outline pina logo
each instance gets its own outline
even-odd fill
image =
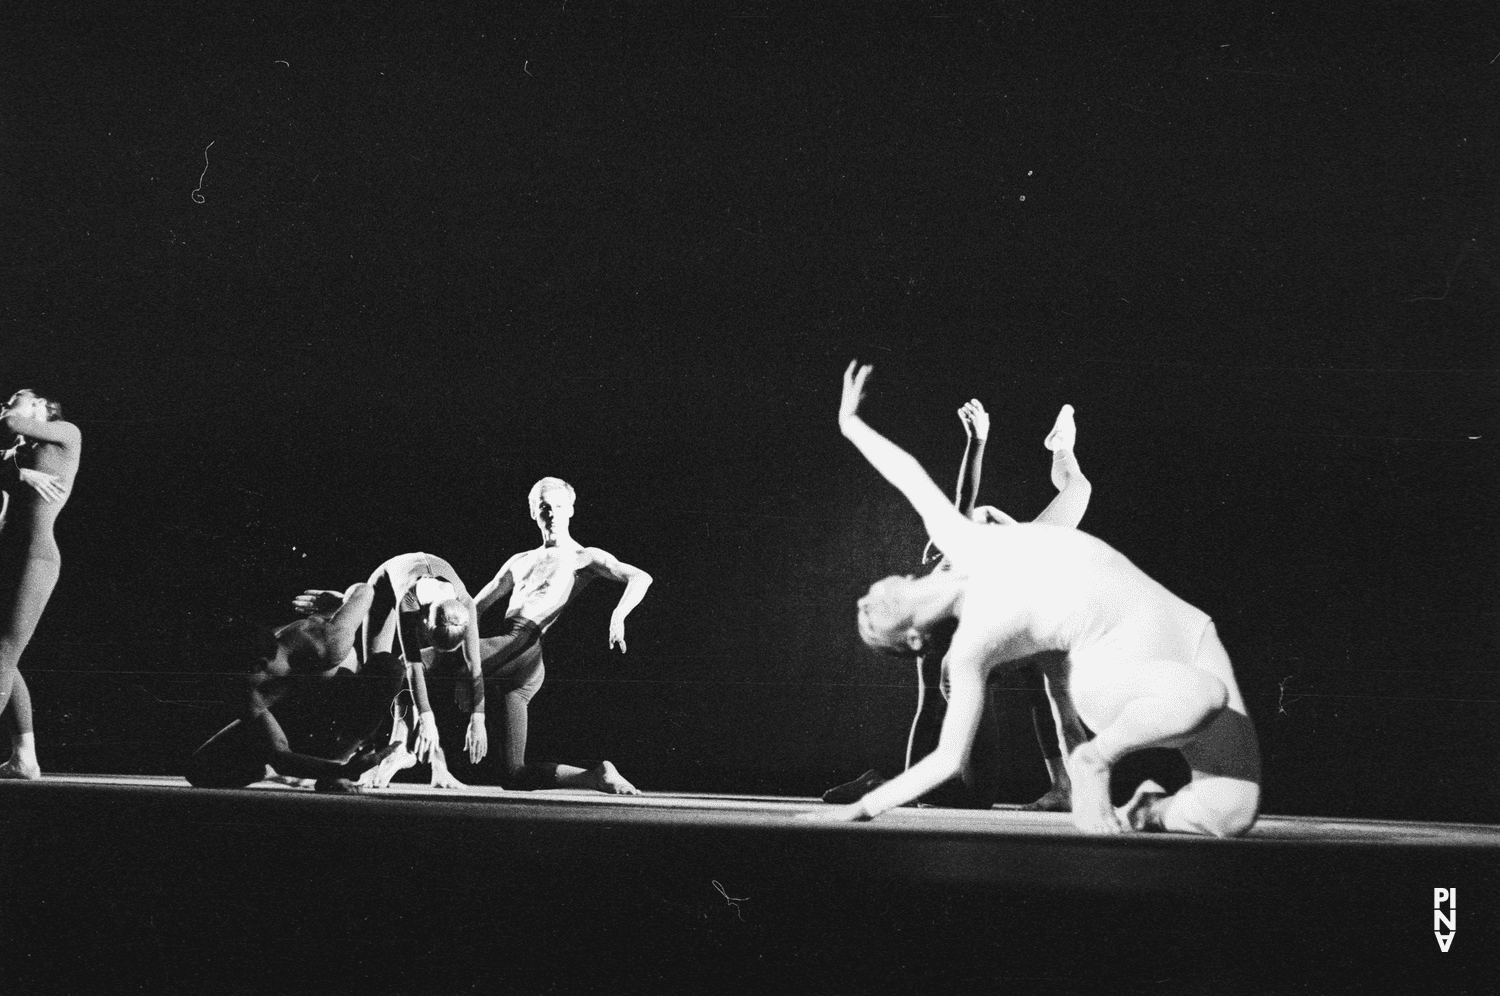
[[[1434,888],[1434,932],[1441,951],[1447,953],[1456,933],[1456,889]]]

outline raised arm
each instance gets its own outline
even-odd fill
[[[967,520],[948,500],[914,458],[866,424],[857,412],[864,393],[864,386],[873,368],[869,366],[857,367],[857,360],[845,370],[839,416],[840,430],[861,452],[874,468],[903,494],[922,518],[930,539],[951,559],[964,548],[972,530],[983,528]]]
[[[965,517],[972,517],[979,488],[983,457],[989,425],[989,416],[976,398],[958,408],[958,415],[965,428],[966,444],[955,488],[953,503]],[[929,539],[921,560],[925,564],[940,555],[941,551],[936,551],[933,542]]]
[[[0,417],[0,425],[10,432],[28,439],[43,441],[65,447],[76,447],[81,440],[80,430],[71,423],[63,421],[43,421],[29,418],[13,413],[8,413]]]
[[[989,417],[982,404],[976,399],[972,399],[957,411],[966,431],[966,443],[963,461],[955,491],[954,504],[966,518],[970,516],[976,504],[980,483],[983,458],[989,426]]]
[[[608,647],[612,648],[618,645],[622,653],[626,652],[624,621],[631,611],[640,603],[653,580],[652,576],[643,570],[620,561],[612,555],[600,548],[591,547],[585,549],[590,559],[589,568],[593,573],[606,578],[624,583],[626,587],[611,616]]]

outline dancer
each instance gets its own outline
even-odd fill
[[[972,749],[983,714],[985,684],[990,676],[1043,649],[1068,653],[1067,684],[1080,717],[1098,734],[1069,754],[1073,823],[1088,833],[1160,830],[1228,836],[1244,834],[1254,822],[1259,804],[1260,763],[1257,742],[1226,653],[1208,616],[1163,588],[1107,544],[1076,530],[1034,523],[990,530],[970,521],[951,506],[913,458],[867,425],[857,414],[871,368],[851,363],[845,374],[839,414],[840,430],[921,515],[931,537],[953,562],[954,571],[878,581],[858,604],[858,627],[868,646],[899,653],[921,653],[934,626],[949,617],[959,620],[948,657],[951,694],[938,749],[909,770],[850,805],[804,814],[802,818],[827,821],[868,819],[919,796],[959,773]],[[1143,783],[1125,807],[1111,807],[1109,771],[1122,756],[1157,746],[1179,748],[1193,773],[1191,783],[1170,797],[1153,783]]]
[[[398,718],[392,738],[402,746],[368,779],[374,787],[385,787],[396,771],[426,759],[431,763],[431,786],[441,788],[464,788],[448,769],[426,683],[428,670],[468,674],[472,712],[464,743],[471,763],[478,763],[488,751],[484,719],[485,699],[478,630],[478,616],[473,601],[455,569],[442,558],[419,552],[395,556],[378,567],[368,581],[375,594],[355,648],[362,665],[374,655],[399,649],[399,656],[404,660],[417,714],[415,739],[411,751],[405,748],[406,725]],[[295,602],[299,611],[309,611],[324,603],[332,592],[308,591]]]
[[[541,547],[511,556],[475,599],[480,614],[505,598],[506,612],[501,634],[481,640],[484,675],[499,703],[491,714],[502,773],[502,785],[519,788],[582,787],[613,794],[640,794],[607,760],[589,769],[563,764],[525,761],[529,702],[543,684],[545,671],[540,640],[572,601],[596,576],[624,583],[626,587],[612,614],[607,645],[626,653],[625,620],[644,596],[653,579],[646,571],[622,562],[601,548],[581,546],[569,532],[577,495],[571,485],[557,477],[543,477],[528,492],[529,508],[543,538]]]
[[[17,482],[27,485],[5,502],[0,521],[0,662],[0,712],[11,739],[12,755],[0,768],[0,778],[37,779],[42,774],[37,756],[29,687],[19,669],[19,661],[33,635],[60,574],[60,553],[52,528],[71,491],[81,454],[81,433],[75,425],[62,420],[60,405],[24,388],[11,396],[0,412],[4,432],[14,435],[14,444],[0,455]]]
[[[1017,670],[1030,682],[1031,718],[1051,783],[1047,793],[1023,809],[1067,812],[1070,806],[1069,782],[1063,753],[1086,740],[1086,734],[1056,676],[1049,681],[1046,672],[1055,671],[1057,661],[1042,656]],[[991,808],[997,800],[1001,781],[998,708],[990,690],[979,735],[981,744],[960,776],[923,797],[930,804],[960,808]],[[1043,444],[1053,453],[1051,479],[1059,493],[1035,521],[1076,528],[1085,513],[1092,490],[1074,455],[1076,432],[1072,405],[1064,405]],[[964,515],[980,523],[1002,525],[1017,521],[990,505],[975,509],[990,418],[977,398],[961,406],[957,413],[967,433],[953,504]],[[954,627],[951,623],[936,629],[923,652],[917,655],[918,704],[907,742],[906,768],[911,768],[914,758],[928,754],[936,742],[933,720],[925,706],[927,687],[938,683],[946,700],[948,693],[946,674],[941,665]],[[874,769],[823,794],[824,802],[839,804],[852,802],[887,779]],[[934,570],[951,570],[951,561],[937,553],[930,539],[922,563],[937,560]]]
[[[369,584],[355,584],[333,602],[325,598],[320,609],[273,631],[274,649],[254,666],[237,710],[241,714],[194,752],[184,772],[191,785],[213,788],[240,788],[269,777],[280,776],[277,780],[314,779],[315,790],[329,792],[356,792],[354,780],[398,748],[394,743],[379,751],[357,752],[377,730],[405,672],[399,659],[388,653],[369,656],[357,676],[352,670],[355,637],[375,595]],[[311,686],[330,692],[342,732],[332,760],[293,752],[272,708],[296,691],[306,691]]]

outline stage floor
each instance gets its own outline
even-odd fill
[[[441,790],[414,783],[398,782],[384,788],[342,799],[365,807],[374,820],[389,807],[465,806],[465,815],[477,819],[533,819],[544,813],[547,819],[622,822],[684,822],[730,827],[779,826],[808,831],[848,830],[855,832],[1067,837],[1101,841],[1078,833],[1066,814],[1031,812],[1003,804],[985,812],[931,807],[901,807],[867,823],[847,826],[810,825],[793,821],[797,814],[825,807],[813,797],[651,792],[636,796],[614,796],[583,790],[506,791],[492,786],[469,786],[462,790]],[[1128,835],[1110,842],[1127,846],[1143,840],[1157,845],[1191,847],[1209,842],[1216,846],[1258,847],[1289,843],[1347,846],[1402,846],[1485,849],[1500,863],[1500,826],[1494,825],[1262,815],[1250,833],[1237,841],[1209,841],[1181,835]],[[61,786],[199,793],[221,791],[194,789],[178,776],[49,775],[47,781]],[[289,806],[302,805],[305,797],[339,798],[271,782],[260,782],[246,790],[283,800]]]
[[[867,824],[810,824],[792,817],[824,804],[811,798],[664,793],[622,798],[581,791],[439,791],[412,783],[347,797],[264,783],[245,790],[195,790],[178,778],[64,774],[33,783],[0,783],[0,841],[11,860],[0,898],[0,950],[102,952],[98,958],[24,962],[20,976],[38,992],[99,992],[90,972],[147,991],[430,993],[463,992],[761,991],[793,982],[820,992],[924,991],[941,982],[1042,992],[1200,992],[1350,992],[1403,977],[1423,981],[1425,992],[1483,992],[1500,931],[1500,826],[1265,815],[1245,838],[1230,841],[1154,833],[1105,838],[1078,834],[1065,814],[901,808]],[[1457,889],[1465,911],[1450,951],[1441,953],[1432,932],[1433,888]]]

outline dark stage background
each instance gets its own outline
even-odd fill
[[[1062,402],[1077,406],[1080,460],[1096,490],[1084,525],[1217,620],[1264,740],[1267,810],[1288,813],[1498,821],[1496,494],[1500,36],[1493,4],[1364,3],[1357,17],[1256,5],[1083,11],[1056,4],[928,5],[854,19],[753,2],[704,9],[572,1],[516,12],[462,17],[436,5],[260,6],[256,15],[165,3],[104,15],[83,6],[11,5],[3,16],[3,380],[60,398],[86,439],[81,473],[60,524],[63,578],[23,665],[37,697],[40,756],[47,769],[163,773],[216,723],[207,676],[233,670],[244,625],[285,621],[295,592],[360,581],[387,556],[419,548],[449,558],[476,590],[511,553],[536,543],[524,496],[539,475],[562,475],[579,489],[575,535],[653,573],[657,582],[628,623],[628,655],[605,650],[615,586],[595,585],[548,636],[549,682],[532,706],[532,757],[612,759],[645,789],[816,792],[867,767],[898,768],[915,685],[908,664],[871,656],[854,636],[854,599],[879,575],[913,569],[924,540],[918,519],[836,433],[838,374],[854,355],[878,365],[867,415],[950,487],[963,444],[956,407],[978,396],[994,415],[982,500],[1030,519],[1052,496],[1042,439]],[[1031,799],[1046,783],[1027,725],[1015,722],[1010,800]]]

